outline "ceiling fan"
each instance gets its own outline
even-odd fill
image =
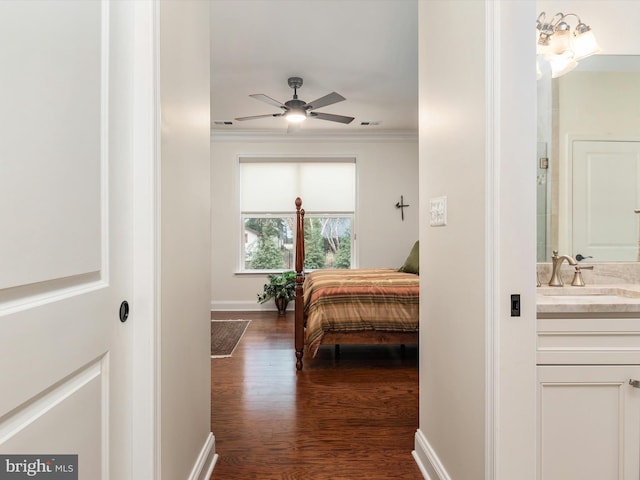
[[[343,96],[335,92],[326,95],[312,102],[307,103],[302,100],[298,99],[297,89],[301,87],[303,83],[303,79],[299,77],[290,77],[287,84],[294,89],[293,99],[285,102],[284,104],[264,94],[253,94],[248,96],[280,108],[284,111],[278,113],[250,116],[235,118],[235,120],[241,121],[271,117],[285,117],[290,123],[299,123],[303,121],[307,118],[313,118],[347,124],[354,120],[354,117],[318,112],[314,110],[346,100]]]

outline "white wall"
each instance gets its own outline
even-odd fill
[[[218,139],[214,134],[211,147],[212,242],[212,275],[211,308],[215,310],[234,310],[275,309],[270,303],[262,305],[256,303],[256,294],[260,292],[266,278],[264,274],[238,275],[240,238],[240,221],[239,217],[236,168],[239,155],[354,155],[357,159],[357,204],[356,247],[360,267],[400,267],[418,236],[418,167],[417,142],[403,137],[398,141],[376,141],[374,136],[368,141],[349,142],[342,140],[309,141],[305,142],[281,140],[277,141],[245,141]],[[410,207],[405,209],[405,221],[401,220],[400,211],[394,207],[402,195]],[[295,198],[291,198],[291,211],[295,211]]]
[[[158,3],[160,18],[160,182],[160,215],[161,221],[160,244],[160,318],[160,393],[161,475],[163,479],[188,479],[204,447],[211,445],[210,430],[210,330],[209,296],[210,286],[210,215],[209,108],[209,3],[200,1],[164,1]]]
[[[454,63],[449,60],[450,50],[420,49],[420,179],[421,205],[427,210],[429,198],[446,195],[448,199],[448,226],[431,229],[425,220],[421,225],[421,288],[420,429],[452,479],[478,479],[484,476],[485,378],[484,312],[485,308],[484,274],[485,252],[485,188],[484,33],[474,22],[484,17],[484,2],[469,2],[465,15],[456,20],[456,29],[465,32],[466,51],[460,52]],[[420,45],[429,45],[443,32],[423,26],[433,25],[431,18],[456,18],[457,5],[440,2],[420,2]],[[449,25],[448,20],[435,25]],[[465,461],[457,460],[462,453]]]
[[[529,27],[535,20],[534,2],[421,0],[419,15],[419,40],[421,261],[420,347],[420,420],[416,440],[416,458],[432,480],[535,479],[535,185],[536,97],[534,47]],[[448,224],[444,227],[429,227],[427,213],[430,199],[444,195],[448,197]],[[521,294],[521,317],[511,317],[509,309],[511,293]],[[465,35],[452,38],[452,25]]]
[[[634,135],[640,132],[640,72],[599,72],[591,71],[585,72],[575,71],[558,79],[559,87],[559,136],[561,141],[566,141],[566,134]],[[560,147],[561,155],[565,148]]]

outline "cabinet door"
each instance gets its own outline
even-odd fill
[[[628,480],[640,478],[640,390],[629,385],[629,379],[640,379],[640,365],[620,365],[616,366],[538,366],[538,479],[543,480]]]

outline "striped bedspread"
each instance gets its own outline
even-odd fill
[[[386,268],[382,269],[318,270],[306,274],[304,285],[304,304],[306,316],[305,344],[312,357],[316,354],[325,331],[338,331],[342,332],[370,330],[412,332],[418,331],[419,313],[419,279],[417,275]]]

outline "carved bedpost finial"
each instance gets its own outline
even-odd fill
[[[304,265],[304,220],[305,210],[301,208],[302,204],[301,198],[297,197],[295,201],[296,209],[296,234],[295,257],[295,268],[297,275],[297,279],[300,278],[300,282],[302,282]]]

